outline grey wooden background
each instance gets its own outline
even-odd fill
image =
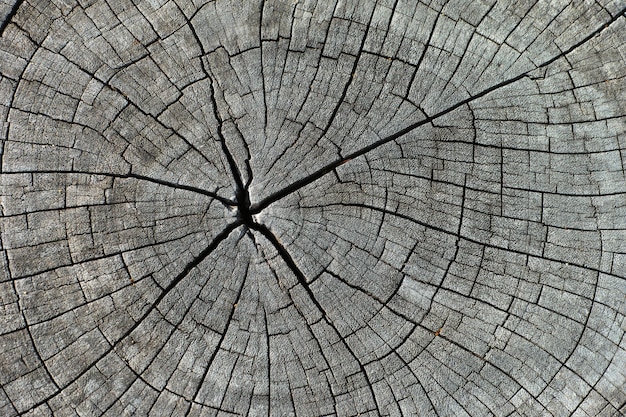
[[[384,0],[378,1],[0,0],[0,245],[0,416],[357,416],[618,416],[626,414],[626,4],[622,1],[444,1]]]

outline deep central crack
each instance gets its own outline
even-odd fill
[[[248,190],[244,188],[239,188],[236,194],[237,208],[237,218],[247,226],[253,228],[255,223],[252,217],[251,207],[249,195]]]

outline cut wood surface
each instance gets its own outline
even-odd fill
[[[243,0],[0,0],[0,416],[546,416],[626,416],[626,3],[622,0],[575,1]]]

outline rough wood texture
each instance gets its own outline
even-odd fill
[[[626,413],[626,22],[624,1],[365,1],[37,0],[1,1],[0,76],[1,197],[0,338],[0,415],[5,416],[323,416],[618,416]]]

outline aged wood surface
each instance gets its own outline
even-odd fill
[[[521,416],[620,416],[626,414],[626,5],[624,1],[429,1],[403,0],[357,1],[50,0],[0,1],[0,248],[0,416],[9,416]]]

